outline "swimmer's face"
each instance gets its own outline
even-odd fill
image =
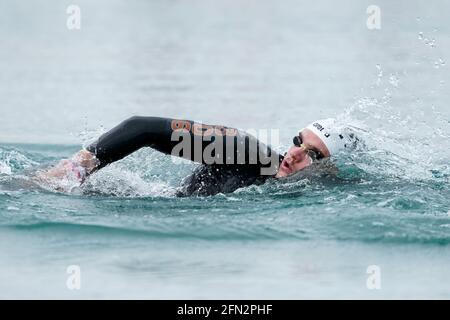
[[[307,150],[311,150],[326,157],[331,156],[327,148],[317,135],[308,129],[304,129],[299,135],[300,135],[303,141],[303,145],[307,148],[305,149],[297,146],[293,146],[289,149],[284,158],[277,173],[276,177],[279,178],[285,177],[293,174],[311,165],[312,161],[311,157],[308,154]]]
[[[292,146],[288,151],[285,156],[281,164],[276,177],[279,178],[285,177],[293,174],[307,167],[312,163],[312,159],[309,156],[306,150],[300,147]]]

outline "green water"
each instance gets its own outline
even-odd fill
[[[190,165],[180,168],[155,152],[144,150],[99,173],[74,194],[59,194],[30,183],[28,167],[51,162],[62,154],[70,155],[77,147],[10,145],[1,150],[12,172],[1,176],[0,215],[3,297],[51,297],[78,298],[86,297],[187,298],[230,298],[391,297],[448,297],[446,265],[449,261],[450,226],[448,176],[434,172],[437,177],[427,180],[407,179],[401,176],[372,176],[354,166],[344,166],[338,177],[311,177],[285,183],[273,182],[211,197],[175,198],[173,194],[183,176],[192,169]],[[81,290],[72,292],[66,288],[66,268],[70,265],[80,265],[83,280]],[[371,291],[366,288],[367,268],[371,265],[379,265],[382,273],[382,290]],[[148,160],[164,164],[152,169]]]

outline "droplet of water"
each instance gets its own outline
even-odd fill
[[[419,32],[418,37],[419,40],[423,40],[424,39],[424,35],[423,32]]]
[[[380,65],[378,64],[377,63],[376,67],[378,71],[378,75],[376,75],[380,78],[383,77],[383,70],[382,70]]]
[[[438,60],[434,62],[434,67],[437,69],[441,68],[439,67],[444,67],[446,64],[446,62],[441,58],[438,59]]]
[[[434,38],[428,41],[428,45],[432,48],[436,47],[436,41]]]
[[[389,82],[392,86],[397,88],[399,84],[399,79],[396,75],[392,74],[391,74],[389,78]]]

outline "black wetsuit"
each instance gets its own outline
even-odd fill
[[[87,150],[95,154],[99,162],[98,169],[123,158],[142,147],[150,147],[161,152],[178,156],[201,163],[188,178],[184,179],[178,194],[179,196],[200,195],[210,195],[231,192],[239,188],[253,184],[260,184],[276,174],[282,157],[252,136],[233,128],[200,124],[189,120],[182,120],[154,117],[131,117],[103,135],[94,143],[88,146]],[[187,147],[180,150],[181,145]]]

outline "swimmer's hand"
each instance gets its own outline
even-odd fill
[[[61,191],[65,191],[66,187],[61,187],[70,184],[76,184],[80,185],[84,182],[88,175],[95,171],[97,164],[97,160],[93,154],[85,150],[81,150],[71,158],[62,160],[56,165],[50,168],[36,172],[36,179],[49,185],[54,185],[56,190]]]
[[[82,168],[83,168],[86,173],[86,175],[92,174],[97,168],[99,164],[99,162],[93,153],[90,152],[86,150],[81,150],[71,158],[71,161],[75,162],[76,164]]]

